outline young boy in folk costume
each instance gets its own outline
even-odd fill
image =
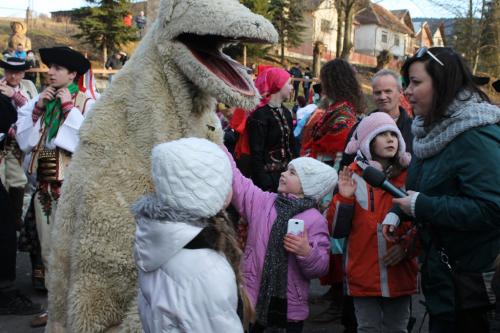
[[[37,175],[38,187],[34,205],[37,228],[40,241],[43,262],[46,268],[50,249],[50,230],[56,214],[57,205],[64,176],[64,172],[67,167],[79,141],[78,131],[94,101],[79,90],[76,83],[80,75],[84,74],[90,67],[90,63],[82,54],[67,47],[53,47],[39,50],[42,62],[49,67],[48,73],[50,85],[46,87],[40,95],[29,102],[19,111],[19,118],[17,122],[17,140],[22,150],[27,153],[32,152],[32,158],[28,172]]]

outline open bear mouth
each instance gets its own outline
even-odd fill
[[[255,92],[251,85],[240,72],[245,69],[242,65],[222,52],[222,48],[225,44],[237,42],[266,43],[266,41],[254,40],[246,38],[234,38],[215,35],[198,35],[190,33],[185,33],[178,36],[176,40],[180,42],[186,46],[197,60],[202,64],[211,72],[233,89],[246,96],[255,96]]]

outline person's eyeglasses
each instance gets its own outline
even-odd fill
[[[444,63],[437,58],[434,54],[429,51],[427,47],[422,47],[416,52],[415,56],[416,58],[420,58],[427,54],[433,59],[437,62],[442,66],[444,67]]]

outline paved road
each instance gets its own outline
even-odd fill
[[[34,301],[44,305],[46,307],[47,303],[45,294],[35,291],[31,285],[31,271],[28,254],[23,253],[18,253],[18,275],[17,284],[21,291],[30,297]],[[28,325],[33,316],[0,316],[0,333],[43,333],[44,329],[40,328],[33,329]],[[339,322],[321,323],[316,323],[312,321],[308,321],[305,325],[303,333],[339,333],[343,332],[343,327]],[[419,332],[418,329],[422,321],[424,310],[423,306],[419,304],[420,296],[413,297],[413,314],[418,320],[413,332]],[[316,297],[326,292],[327,288],[320,286],[318,280],[314,280],[312,284],[310,293],[312,298]],[[328,308],[328,303],[320,303],[311,304],[311,316],[312,318]],[[427,333],[427,323],[424,323],[424,327],[420,332]]]
[[[32,288],[31,281],[31,266],[29,256],[27,253],[18,252],[17,263],[17,278],[16,283],[18,288],[34,302],[41,304],[45,307],[47,306],[46,293],[37,292]],[[44,333],[44,328],[37,328],[35,329],[30,327],[30,321],[34,316],[28,315],[30,316],[0,316],[0,333]]]

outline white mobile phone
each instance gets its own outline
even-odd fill
[[[293,234],[296,235],[300,235],[304,230],[304,221],[299,219],[289,219],[288,222],[287,233]]]

